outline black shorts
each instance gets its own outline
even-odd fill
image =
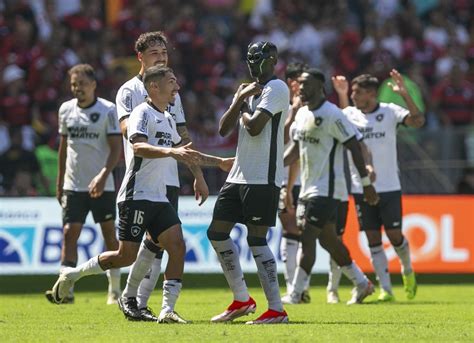
[[[283,185],[280,191],[279,203],[278,208],[278,214],[282,214],[287,212],[284,201],[286,196],[287,189],[286,185]],[[297,207],[298,199],[301,187],[301,186],[297,185],[299,186],[294,186],[292,190],[293,200],[293,204],[295,208]]]
[[[347,222],[348,206],[348,201],[340,201],[340,202],[337,209],[336,216],[336,232],[338,236],[340,236],[344,234],[345,228]]]
[[[401,191],[395,191],[391,192],[387,192],[379,193],[380,201],[376,206],[370,206],[367,202],[363,201],[363,194],[354,194],[355,203],[359,222],[360,230],[381,230],[381,226],[383,225],[385,229],[400,229],[402,226],[402,214]]]
[[[178,209],[179,191],[179,187],[173,186],[166,186],[167,191],[166,196],[168,200],[173,207],[176,211],[178,214]]]
[[[305,222],[322,229],[327,222],[331,222],[335,223],[336,219],[336,214],[338,206],[340,201],[336,199],[328,197],[313,197],[304,200],[299,198],[296,215],[297,217],[297,223],[299,227],[304,228],[304,224]]]
[[[115,196],[115,192],[106,191],[98,198],[91,198],[89,192],[77,192],[68,190],[64,190],[61,201],[62,209],[63,225],[67,223],[84,223],[89,211],[92,211],[93,218],[96,223],[102,223],[110,220],[115,221],[116,215]]]
[[[181,223],[175,210],[169,202],[154,202],[146,200],[129,200],[118,203],[119,215],[119,241],[130,241],[140,243],[145,232],[148,231],[151,237],[156,243],[159,235],[174,225]]]
[[[254,185],[230,183],[226,182],[220,190],[213,212],[213,219],[235,223],[250,224],[269,227],[275,225],[279,198],[280,188],[273,185]]]

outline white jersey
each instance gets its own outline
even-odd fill
[[[116,97],[117,113],[119,121],[126,119],[129,117],[133,109],[145,101],[148,95],[143,83],[141,75],[137,75],[122,85],[119,90]],[[186,125],[185,117],[180,95],[176,93],[175,102],[167,107],[167,111],[173,118],[177,126]],[[165,175],[167,185],[179,187],[178,167],[177,162],[173,160],[174,167]],[[125,156],[127,159],[127,150],[125,147]],[[124,146],[126,146],[126,142],[124,139]]]
[[[128,152],[126,156],[126,172],[119,191],[117,199],[117,203],[127,200],[147,200],[157,202],[168,202],[166,195],[166,186],[168,185],[163,175],[169,174],[169,169],[173,169],[173,160],[171,157],[150,159],[133,155],[133,148],[131,141],[134,137],[139,136],[146,137],[149,144],[155,146],[168,148],[180,143],[181,139],[176,129],[176,124],[171,115],[166,110],[163,114],[153,105],[146,102],[137,106],[132,112],[128,120],[127,131],[129,138],[127,145]]]
[[[376,174],[376,179],[374,186],[378,193],[402,190],[399,178],[396,141],[397,130],[397,126],[403,122],[405,118],[410,112],[406,109],[393,103],[381,103],[373,112],[366,114],[354,107],[348,107],[343,110],[348,118],[358,129],[363,134],[365,143],[372,154],[374,170]],[[352,187],[352,193],[358,194],[362,193],[362,187],[359,175],[356,170],[353,162],[351,156],[349,156],[349,161],[351,173]]]
[[[306,106],[299,109],[295,117],[296,131],[293,139],[299,142],[301,178],[302,187],[300,193],[300,198],[305,199],[318,196],[323,197],[330,197],[336,199],[343,200],[347,198],[347,190],[343,168],[343,144],[356,135],[356,130],[337,106],[327,101],[325,101],[320,107],[312,111]]]
[[[296,129],[296,126],[294,121],[293,121],[290,126],[289,131],[290,143],[289,141],[286,145],[285,143],[284,149],[285,151],[290,147],[292,143],[291,141],[292,141],[291,137],[293,137],[295,133]],[[284,177],[282,185],[286,186],[288,182],[289,172],[289,166],[286,166],[284,170]],[[299,186],[301,185],[300,174],[299,172],[293,186]]]
[[[235,161],[226,181],[230,183],[245,184],[271,184],[280,187],[283,180],[283,173],[284,123],[288,113],[289,95],[289,90],[286,84],[282,81],[278,79],[272,79],[266,83],[259,97],[253,96],[249,98],[249,106],[252,113],[257,109],[261,110],[271,117],[261,132],[256,136],[252,137],[245,128],[242,119],[239,120],[239,131],[238,142]]]
[[[107,158],[110,153],[110,148],[107,139],[109,135],[121,135],[114,104],[102,98],[97,98],[95,102],[90,106],[86,108],[79,107],[75,98],[63,103],[59,109],[59,134],[67,137],[67,154],[65,175],[63,189],[80,192],[85,192],[89,191],[88,186],[93,178],[104,168]],[[110,174],[107,179],[104,190],[107,191],[114,191],[115,189],[112,175]]]

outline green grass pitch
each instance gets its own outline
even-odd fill
[[[472,283],[420,284],[417,297],[412,302],[405,299],[401,285],[395,285],[396,304],[381,304],[376,302],[376,294],[366,299],[366,304],[348,307],[344,304],[330,305],[325,304],[325,289],[322,281],[311,288],[312,304],[285,306],[291,322],[287,325],[245,326],[245,321],[256,317],[256,315],[241,318],[230,324],[209,324],[209,318],[225,309],[232,299],[221,275],[207,276],[216,282],[209,282],[204,275],[190,280],[193,285],[184,286],[176,309],[184,318],[194,321],[188,325],[172,325],[126,321],[116,306],[106,306],[105,278],[91,277],[81,288],[81,280],[76,287],[76,302],[72,305],[55,305],[47,303],[42,293],[45,287],[55,281],[53,276],[21,279],[0,278],[0,342],[190,342],[319,342],[323,341],[338,342],[405,342],[420,341],[431,342],[474,341],[474,288]],[[267,309],[263,294],[254,277],[250,282],[250,292],[257,302],[257,315]],[[161,303],[161,291],[156,289],[150,302],[151,307],[158,311]],[[346,283],[340,290],[341,299],[345,301],[350,298],[350,288]],[[312,278],[325,280],[326,276],[316,275]],[[216,283],[219,287],[208,286]]]

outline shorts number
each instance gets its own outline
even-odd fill
[[[133,223],[135,224],[139,224],[139,225],[143,224],[143,219],[144,211],[135,210],[134,215]]]

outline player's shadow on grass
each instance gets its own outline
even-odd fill
[[[447,305],[454,304],[454,302],[438,301],[416,301],[418,300],[410,301],[405,301],[401,302],[397,301],[391,302],[383,302],[375,300],[373,301],[368,301],[361,304],[356,305],[357,307],[367,305],[372,306],[374,305],[379,306],[406,305],[410,306],[421,305]]]

